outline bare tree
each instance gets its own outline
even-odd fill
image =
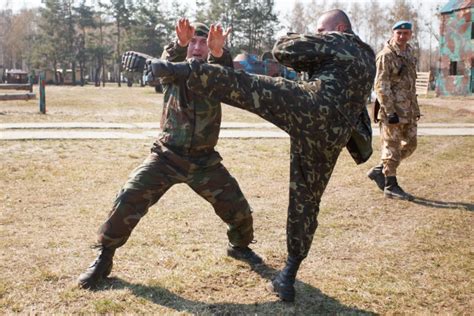
[[[362,28],[362,24],[364,20],[363,17],[363,9],[359,2],[352,2],[348,13],[351,21],[352,27],[355,33],[359,34],[361,32]]]
[[[368,32],[368,41],[376,51],[380,50],[383,46],[384,39],[390,36],[389,29],[386,18],[387,14],[386,8],[381,6],[378,0],[369,0],[364,6],[364,11],[366,14],[365,18],[367,22]]]
[[[316,23],[319,16],[328,9],[327,4],[327,2],[323,0],[311,0],[306,7],[306,13],[304,18],[307,23],[307,27],[309,31],[309,33],[315,33],[317,27]]]
[[[344,1],[334,0],[330,2],[329,1],[328,8],[326,9],[330,10],[335,9],[339,9],[344,11],[346,6]]]
[[[292,9],[291,13],[286,15],[286,18],[289,22],[289,30],[293,32],[300,33],[306,33],[309,31],[308,28],[308,24],[305,18],[305,8],[303,4],[298,0],[296,0]]]
[[[31,48],[32,44],[31,42],[34,32],[34,24],[36,21],[36,10],[30,9],[31,10],[25,9],[14,15],[11,10],[5,10],[0,13],[0,53],[1,51],[0,63],[6,68],[18,68],[28,70],[32,62],[31,57]]]

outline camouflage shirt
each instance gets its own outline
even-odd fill
[[[407,48],[403,53],[399,48],[397,44],[391,40],[386,43],[384,48],[378,53],[376,58],[377,72],[374,88],[381,107],[378,118],[383,121],[389,113],[397,113],[401,123],[413,122],[420,113],[416,95],[416,60],[411,46],[407,44]]]
[[[155,146],[154,151],[163,151],[163,146],[181,155],[197,157],[213,154],[218,161],[220,157],[214,150],[215,145],[217,144],[221,121],[221,104],[215,100],[199,97],[187,89],[185,81],[177,81],[163,80],[164,92],[164,100],[163,111],[161,121],[161,127],[162,131]],[[187,53],[187,47],[180,47],[176,41],[167,46],[163,52],[162,59],[174,62],[185,61]],[[208,62],[211,63],[223,64],[231,66],[232,59],[229,52],[226,49],[224,55],[220,58],[214,58],[210,55]]]
[[[361,113],[366,110],[366,106],[375,74],[375,55],[372,49],[357,36],[351,32],[329,32],[312,36],[292,33],[279,39],[273,49],[274,57],[281,63],[298,71],[308,72],[310,82],[321,85],[329,102],[333,104],[352,126],[356,126]]]

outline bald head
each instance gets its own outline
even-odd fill
[[[344,11],[338,9],[334,9],[326,12],[321,15],[317,22],[317,33],[329,32],[333,31],[344,32],[351,31],[351,25],[350,21],[348,17]]]

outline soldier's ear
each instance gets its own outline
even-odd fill
[[[335,29],[336,31],[341,32],[345,32],[347,30],[347,26],[345,24],[341,23],[337,25]]]

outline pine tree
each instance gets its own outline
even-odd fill
[[[64,21],[62,17],[61,0],[44,0],[45,7],[40,10],[41,16],[39,24],[40,34],[38,38],[37,45],[35,45],[36,50],[41,59],[43,64],[54,70],[55,84],[60,84],[60,78],[58,78],[57,69],[59,63],[65,55],[62,34],[63,33]]]
[[[114,70],[115,74],[115,78],[117,82],[119,87],[121,86],[121,56],[123,52],[122,49],[122,42],[124,34],[130,26],[130,21],[131,13],[133,10],[133,0],[110,0],[110,4],[101,3],[101,6],[106,9],[106,12],[112,16],[114,20],[116,41],[115,44],[115,52],[114,57],[115,65]]]
[[[82,0],[78,7],[73,8],[77,17],[77,24],[79,31],[77,42],[77,54],[76,56],[79,64],[80,72],[80,79],[81,85],[84,85],[85,79],[84,71],[86,66],[87,62],[90,58],[91,53],[89,48],[91,39],[89,38],[87,30],[96,28],[96,24],[94,20],[94,12],[92,7],[86,5],[86,0]]]

